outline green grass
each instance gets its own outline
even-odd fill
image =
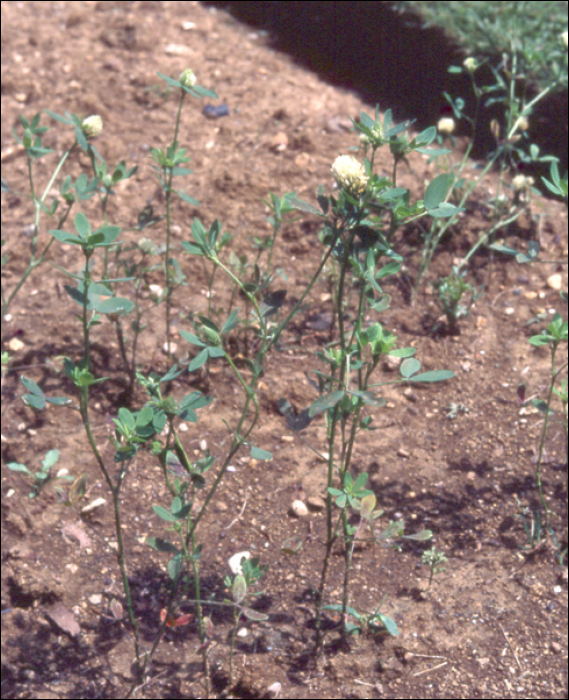
[[[522,50],[527,58],[524,68],[527,78],[541,89],[552,82],[556,74],[560,75],[562,85],[567,87],[567,63],[563,59],[564,50],[559,41],[559,35],[568,28],[568,2],[563,0],[502,2],[465,0],[432,1],[428,0],[401,0],[391,4],[402,12],[411,10],[421,18],[424,27],[437,26],[444,29],[447,34],[465,49],[468,54],[480,57],[500,57],[504,52],[511,55],[513,49]]]

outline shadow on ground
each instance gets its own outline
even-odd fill
[[[298,1],[234,2],[223,0],[202,2],[206,5],[227,9],[236,19],[268,32],[274,48],[289,54],[300,64],[309,68],[334,85],[356,91],[366,102],[379,103],[382,110],[392,107],[397,120],[416,119],[416,128],[421,129],[436,123],[447,107],[442,92],[465,98],[467,114],[474,115],[474,97],[468,76],[448,74],[448,67],[462,63],[465,53],[437,27],[422,28],[420,19],[411,13],[403,15],[391,9],[388,2],[362,2]],[[567,169],[567,90],[563,90],[538,104],[532,122],[531,139],[539,145],[542,153],[555,155],[560,159],[562,173]],[[501,107],[497,105],[481,114],[472,156],[481,159],[496,146],[488,126],[492,118],[500,118]],[[485,85],[494,83],[490,71],[481,69],[480,79]],[[470,127],[463,123],[464,134],[470,136]],[[532,88],[528,86],[528,95],[532,96]]]

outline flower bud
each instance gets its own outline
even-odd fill
[[[197,79],[193,71],[189,67],[180,74],[179,81],[182,85],[188,88],[192,88],[196,83]]]
[[[339,187],[356,196],[363,194],[367,186],[369,179],[363,166],[354,156],[344,155],[336,158],[331,169],[333,176]]]
[[[103,126],[102,118],[98,115],[92,115],[85,118],[82,122],[82,130],[84,134],[87,139],[93,139],[97,137],[101,134]]]
[[[498,140],[501,132],[500,125],[497,119],[492,119],[490,122],[490,130],[495,139]]]
[[[529,127],[529,120],[524,116],[520,116],[518,120],[518,129],[521,131],[526,131]]]
[[[204,324],[201,329],[207,342],[212,346],[218,347],[222,347],[223,343],[220,335],[213,329],[209,327]]]
[[[449,135],[453,133],[455,127],[455,123],[453,118],[449,117],[442,117],[437,124],[437,128],[439,132],[444,135]]]
[[[560,36],[563,44],[566,47],[564,48],[568,48],[568,31],[563,31]]]

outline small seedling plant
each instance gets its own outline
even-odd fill
[[[23,464],[15,462],[8,462],[7,467],[12,471],[26,474],[31,478],[33,487],[32,491],[28,494],[30,499],[38,496],[43,488],[50,482],[58,480],[75,480],[72,476],[65,474],[52,475],[52,469],[59,460],[59,449],[49,450],[42,461],[41,469],[35,472],[31,472],[27,466]]]
[[[438,295],[436,300],[446,319],[446,331],[451,335],[455,335],[458,331],[458,323],[460,319],[468,316],[471,308],[475,302],[481,295],[479,291],[465,280],[466,270],[459,271],[457,267],[453,266],[452,274],[439,278],[433,285]],[[433,333],[437,333],[443,326],[438,321],[433,328]]]

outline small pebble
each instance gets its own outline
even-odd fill
[[[17,338],[13,338],[8,342],[8,347],[11,352],[18,352],[22,350],[25,346],[25,345],[22,341]]]
[[[326,502],[320,497],[309,497],[307,500],[307,504],[310,509],[316,511],[323,511],[326,506]]]
[[[270,146],[271,151],[280,152],[285,151],[288,146],[288,135],[284,132],[279,132],[272,138]]]
[[[242,574],[242,569],[241,562],[243,558],[247,559],[251,559],[251,553],[248,551],[244,551],[234,554],[229,560],[229,566],[231,570],[234,575],[238,575]]]
[[[275,682],[267,688],[266,693],[269,697],[273,698],[277,698],[282,690],[282,686],[279,682]]]
[[[85,506],[81,509],[81,513],[84,514],[91,512],[101,507],[106,503],[106,499],[102,498],[98,498],[93,501]]]
[[[300,518],[306,517],[308,514],[308,510],[307,506],[303,502],[299,500],[295,500],[292,504],[290,509],[292,514],[297,517]]]
[[[213,105],[209,104],[204,106],[202,112],[205,117],[209,119],[217,119],[226,116],[230,115],[230,110],[227,104]]]
[[[554,290],[559,291],[562,289],[562,275],[557,273],[552,275],[547,278],[547,285]]]

